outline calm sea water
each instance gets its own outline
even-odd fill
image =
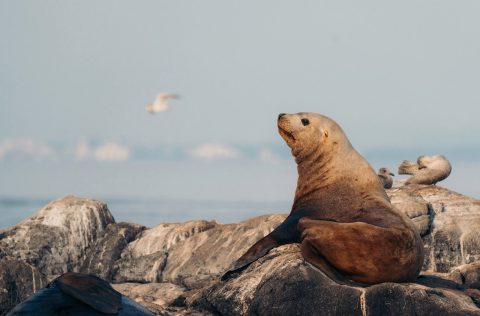
[[[187,200],[166,199],[108,198],[99,199],[100,200],[107,203],[109,209],[117,222],[123,221],[140,224],[151,227],[164,222],[180,222],[197,219],[216,220],[222,223],[231,223],[240,221],[251,217],[265,214],[280,213],[288,213],[291,205],[290,201],[276,202],[225,201]],[[33,214],[50,201],[52,199],[26,198],[12,198],[4,197],[0,199],[0,229],[4,229],[14,225],[29,216]]]

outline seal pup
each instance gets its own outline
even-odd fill
[[[391,177],[395,175],[387,168],[383,167],[381,168],[380,168],[378,172],[378,176],[383,185],[384,189],[388,189],[392,188],[393,182],[393,178]]]
[[[124,296],[112,288],[109,283],[95,276],[77,273],[68,272],[55,279],[44,288],[33,295],[10,311],[7,315],[12,316],[26,315],[33,316],[47,315],[94,316],[108,315],[129,316],[133,315],[144,316],[151,316],[155,315],[145,308]]]
[[[306,261],[318,268],[335,281],[341,283],[357,282],[363,284],[373,284],[385,282],[407,282],[415,280],[421,269],[424,257],[422,240],[412,221],[392,205],[376,173],[368,163],[352,146],[340,126],[330,118],[316,113],[299,113],[295,114],[279,114],[277,123],[279,133],[290,148],[297,164],[298,180],[291,213],[276,229],[253,245],[246,253],[242,255],[221,278],[225,280],[242,270],[277,246],[292,243],[301,243],[301,252]]]
[[[405,183],[406,185],[411,184],[420,184],[429,185],[434,184],[445,179],[450,175],[452,168],[450,162],[442,155],[429,156],[423,155],[417,158],[417,164],[411,161],[405,160],[401,163],[398,169],[398,173],[412,175]]]
[[[156,98],[154,102],[150,104],[149,103],[146,107],[147,112],[154,114],[160,112],[164,112],[170,109],[168,102],[171,99],[178,99],[180,96],[176,94],[166,93],[160,93]]]

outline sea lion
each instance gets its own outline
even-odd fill
[[[357,282],[363,284],[374,284],[384,282],[407,282],[415,280],[420,271],[424,257],[422,240],[412,221],[405,215],[393,207],[375,172],[364,158],[353,148],[340,126],[330,118],[316,113],[299,113],[295,114],[280,114],[278,118],[278,132],[290,148],[297,164],[298,181],[291,213],[276,229],[253,245],[245,254],[241,256],[223,276],[224,280],[239,272],[277,246],[290,243],[301,243],[301,252],[306,261],[323,271],[328,276],[339,283]]]
[[[94,316],[108,315],[129,316],[137,315],[140,316],[151,316],[155,315],[145,308],[124,296],[112,288],[109,283],[95,276],[77,273],[68,272],[55,279],[44,288],[33,295],[10,311],[7,315],[12,316],[26,315],[33,316],[47,315]]]
[[[393,178],[391,177],[395,175],[387,168],[383,167],[381,168],[380,168],[378,172],[378,176],[383,185],[384,189],[388,189],[392,188],[393,182]]]
[[[405,183],[406,185],[411,184],[422,184],[429,185],[434,184],[445,179],[450,175],[452,168],[450,162],[442,155],[429,156],[423,155],[417,158],[417,164],[411,161],[405,160],[402,162],[398,169],[398,174],[407,174],[412,175]]]

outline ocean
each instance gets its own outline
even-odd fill
[[[182,222],[190,220],[215,220],[221,223],[235,223],[256,216],[267,214],[289,213],[291,201],[276,202],[248,201],[220,201],[198,200],[168,199],[128,198],[96,198],[99,200],[105,202],[117,223],[122,221],[140,224],[151,227],[161,223],[172,222]],[[0,197],[0,229],[4,229],[14,225],[33,214],[53,199],[43,198]]]

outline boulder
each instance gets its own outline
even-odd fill
[[[45,275],[55,275],[70,271],[79,271],[86,256],[87,249],[92,245],[97,238],[101,236],[107,225],[115,222],[105,203],[90,199],[85,199],[72,196],[68,196],[49,203],[32,216],[13,227],[0,233],[0,247],[5,253],[14,258],[25,261],[34,266]]]
[[[145,230],[138,239],[130,243],[123,253],[121,259],[117,261],[115,268],[117,272],[114,278],[115,283],[128,282],[168,282],[177,284],[190,289],[201,287],[224,271],[245,251],[257,240],[266,235],[277,226],[286,217],[283,215],[266,215],[247,220],[236,224],[219,224],[213,221],[192,221],[181,224],[161,224],[151,229]]]
[[[274,249],[267,255],[250,266],[236,277],[225,282],[220,281],[198,292],[186,300],[187,306],[219,315],[480,315],[480,310],[474,302],[468,289],[450,280],[428,275],[423,276],[423,282],[430,285],[410,283],[401,284],[393,283],[384,283],[367,287],[362,287],[338,284],[332,281],[320,271],[302,259],[298,245],[286,245]]]
[[[85,260],[80,268],[81,273],[98,275],[97,276],[108,281],[112,281],[113,275],[117,272],[114,268],[114,264],[120,257],[122,252],[130,242],[134,241],[140,233],[146,229],[144,226],[135,224],[125,223],[110,223],[101,237],[97,239],[89,249],[87,249]]]
[[[392,203],[413,220],[424,241],[426,255],[422,275],[416,283],[404,284],[386,283],[365,287],[336,284],[304,260],[296,244],[278,247],[226,282],[219,280],[220,275],[255,242],[270,232],[284,220],[287,215],[263,215],[235,224],[220,224],[214,221],[191,221],[183,223],[164,223],[147,230],[142,226],[125,223],[115,224],[104,204],[91,200],[68,197],[76,202],[54,201],[49,210],[45,209],[16,226],[0,233],[0,248],[5,248],[5,253],[17,259],[24,260],[47,275],[58,274],[68,269],[95,274],[119,284],[113,285],[121,292],[161,315],[401,315],[446,315],[480,315],[480,207],[479,201],[437,186],[409,185],[386,190]]]
[[[448,272],[453,268],[461,265],[479,261],[480,259],[480,201],[440,187],[432,185],[408,185],[394,190],[390,190],[391,200],[395,201],[395,195],[400,194],[407,195],[416,199],[420,197],[427,203],[429,208],[428,217],[429,224],[423,238],[426,251],[425,262],[423,270],[434,272]],[[401,203],[398,207],[402,209]]]
[[[0,315],[3,315],[12,308],[42,288],[47,284],[47,280],[45,276],[40,273],[36,268],[23,261],[18,260],[5,256],[0,259]]]
[[[255,242],[269,233],[285,219],[285,215],[265,215],[243,221],[237,224],[218,225],[211,229],[191,237],[178,244],[169,251],[168,259],[162,274],[162,280],[165,282],[170,282],[183,285],[187,288],[197,288],[205,285],[206,280],[216,279],[229,268],[232,263],[252,246]]]
[[[166,264],[170,249],[185,240],[190,238],[195,235],[211,229],[219,224],[214,221],[205,221],[191,221],[184,223],[173,223],[161,224],[142,232],[137,239],[130,243],[128,245],[122,253],[121,257],[116,263],[114,268],[117,272],[113,278],[116,283],[125,282],[161,282],[163,270]]]
[[[185,288],[169,283],[149,283],[145,284],[133,283],[124,283],[120,284],[114,284],[113,288],[127,297],[157,313],[168,313],[168,307],[185,292]]]

